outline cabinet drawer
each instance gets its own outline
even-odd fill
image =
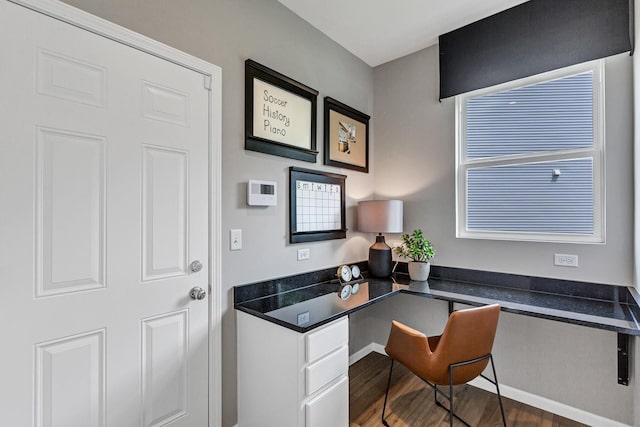
[[[348,318],[345,317],[339,321],[331,324],[318,331],[311,333],[306,336],[306,361],[310,363],[331,352],[341,346],[348,344]]]
[[[344,346],[335,352],[306,367],[305,369],[306,377],[306,389],[307,395],[311,395],[335,379],[348,373],[348,347]]]
[[[349,388],[348,377],[344,376],[337,384],[326,390],[321,394],[307,403],[305,407],[306,427],[348,427],[349,423]]]

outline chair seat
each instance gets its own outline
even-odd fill
[[[401,363],[414,373],[423,379],[438,385],[448,385],[450,380],[449,375],[449,365],[477,359],[490,354],[495,336],[500,308],[498,304],[485,306],[457,311],[452,313],[442,335],[427,337],[421,332],[394,320],[385,350],[389,356]],[[462,366],[456,370],[453,380],[454,385],[464,384],[472,380],[482,373],[488,364],[488,359],[484,359],[472,364]]]
[[[504,425],[506,426],[506,422],[491,352],[496,332],[500,308],[498,304],[456,311],[451,314],[442,335],[428,337],[423,333],[397,321],[393,320],[385,351],[392,360],[382,416],[383,425],[387,425],[384,416],[394,360],[399,362],[434,388],[434,397],[438,405],[443,406],[437,399],[438,391],[449,400],[450,423],[451,427],[453,417],[459,418],[453,412],[452,385],[464,384],[481,375],[496,386]],[[482,375],[490,360],[495,380],[488,379]],[[443,386],[448,385],[450,390],[448,396],[437,389],[438,385]]]

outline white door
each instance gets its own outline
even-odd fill
[[[201,74],[8,2],[0,1],[0,426],[72,427],[181,426],[202,427],[208,424],[208,302],[190,298],[192,287],[208,288],[208,94]],[[191,263],[197,259],[204,265],[199,272],[191,272]]]

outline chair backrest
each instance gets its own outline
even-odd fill
[[[427,338],[424,334],[397,321],[392,321],[392,326],[385,350],[389,356],[401,363],[417,375],[430,382],[440,385],[449,385],[449,368],[451,364],[472,360],[490,354],[494,341],[500,309],[498,304],[456,311],[451,314],[442,335]],[[479,375],[487,366],[489,358],[476,363],[454,368],[454,384],[461,384],[470,381]]]
[[[452,364],[471,360],[485,356],[491,353],[495,337],[500,309],[498,303],[485,306],[455,311],[451,314],[435,349],[432,350],[430,371],[437,377],[431,379],[439,383],[449,383],[448,367]],[[454,384],[460,384],[468,382],[482,373],[490,360],[486,359],[484,361],[460,367],[456,367],[454,371]],[[446,381],[442,382],[444,373],[446,373]]]

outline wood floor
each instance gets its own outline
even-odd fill
[[[420,426],[449,427],[448,412],[434,404],[432,389],[425,383],[396,362],[394,368],[385,419],[391,427]],[[390,362],[387,357],[376,353],[371,353],[351,366],[349,370],[350,396],[350,427],[382,427],[381,414]],[[503,426],[498,401],[496,395],[468,385],[454,387],[456,413],[473,426],[483,427],[488,426]],[[503,397],[508,427],[580,427],[585,425]],[[454,419],[454,426],[460,427],[465,425]]]

